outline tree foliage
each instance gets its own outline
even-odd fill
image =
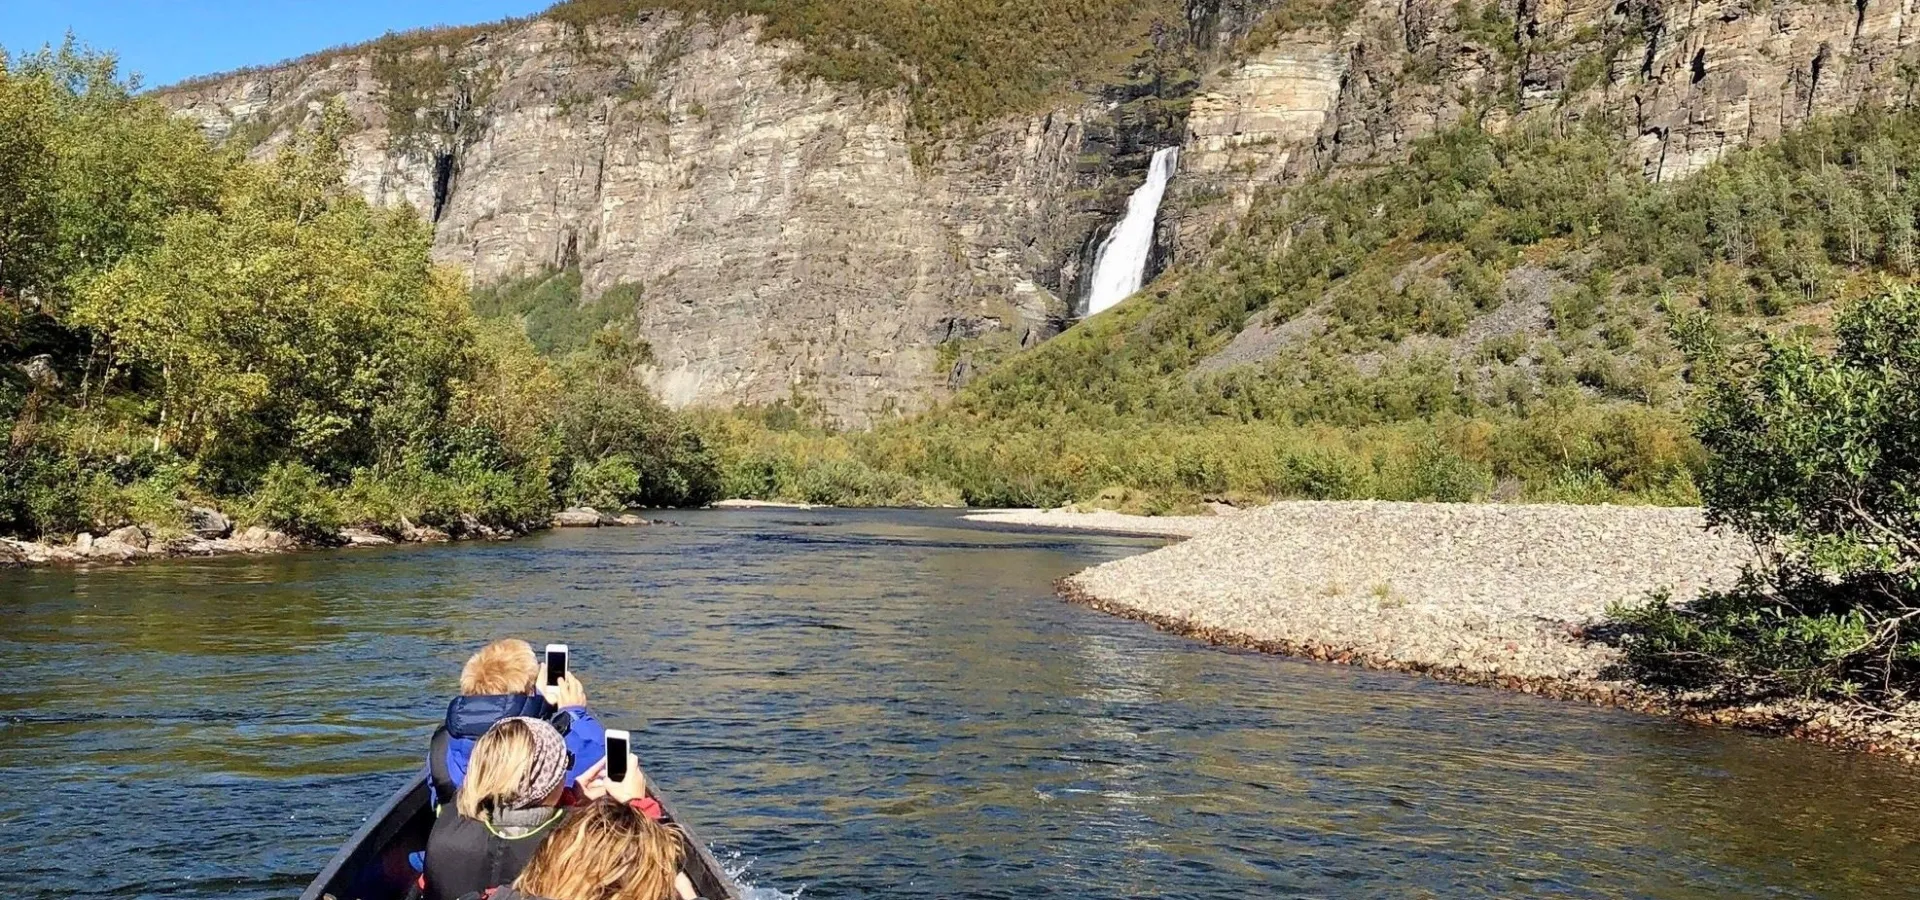
[[[1708,594],[1690,607],[1674,609],[1660,599],[1619,613],[1636,631],[1627,643],[1629,666],[1644,680],[1681,687],[1717,689],[1737,696],[1778,693],[1855,698],[1877,705],[1899,704],[1920,686],[1920,436],[1912,424],[1920,419],[1920,289],[1893,283],[1848,308],[1837,323],[1837,345],[1825,352],[1798,338],[1769,338],[1753,353],[1728,352],[1713,340],[1698,340],[1694,355],[1709,371],[1698,414],[1700,440],[1714,455],[1701,486],[1713,523],[1739,529],[1769,551],[1766,561],[1733,590]]]
[[[679,439],[687,428],[633,380],[634,359],[604,360],[589,378],[542,356],[519,327],[475,317],[462,278],[430,262],[431,232],[412,210],[373,208],[342,182],[344,117],[334,109],[264,163],[215,148],[191,127],[117,78],[112,59],[67,46],[0,65],[0,369],[0,408],[14,423],[0,471],[0,530],[51,534],[177,517],[176,502],[226,502],[252,519],[314,539],[328,539],[342,524],[526,527],[566,500],[567,467],[614,456],[646,476],[618,501],[703,503],[715,489],[705,446]],[[575,408],[596,403],[609,384],[625,392],[600,404],[645,410],[645,416],[600,416],[598,442],[577,442]]]

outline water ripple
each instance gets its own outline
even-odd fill
[[[1920,779],[1903,767],[1784,742],[1403,677],[1209,648],[1052,600],[1050,581],[1094,562],[1159,546],[1160,540],[982,530],[942,513],[820,511],[674,514],[685,528],[575,530],[511,544],[370,551],[0,576],[0,649],[14,665],[0,695],[0,848],[13,898],[261,898],[289,896],[418,759],[466,652],[495,635],[568,641],[602,718],[637,730],[645,763],[760,900],[791,898],[1266,897],[1861,897],[1905,895],[1920,872],[1914,853]]]

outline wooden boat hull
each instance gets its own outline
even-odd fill
[[[410,854],[424,851],[434,819],[424,773],[420,773],[393,794],[366,820],[301,895],[301,900],[404,900],[418,876],[409,859]],[[656,789],[650,793],[661,804],[667,820],[677,824],[686,842],[685,871],[702,897],[711,900],[742,900],[738,888],[692,829],[675,811],[669,801]]]

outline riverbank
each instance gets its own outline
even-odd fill
[[[1287,502],[1200,522],[1155,522],[1153,517],[1030,511],[973,517],[992,522],[1132,533],[1188,534],[1190,539],[1157,551],[1096,566],[1059,582],[1065,599],[1213,643],[1352,665],[1417,673],[1440,679],[1656,712],[1695,721],[1754,728],[1851,748],[1920,759],[1920,718],[1797,701],[1732,707],[1646,689],[1609,676],[1620,652],[1598,638],[1608,605],[1664,590],[1679,602],[1733,583],[1756,552],[1742,537],[1707,531],[1701,510],[1691,508],[1360,502]]]
[[[403,518],[397,525],[379,528],[351,527],[342,529],[332,541],[313,541],[256,525],[238,530],[227,516],[209,508],[195,507],[185,512],[188,529],[163,529],[140,525],[127,525],[98,536],[83,532],[69,542],[31,541],[0,537],[0,567],[100,563],[128,563],[145,560],[267,554],[302,550],[384,546],[406,543],[440,543],[470,540],[510,540],[535,531],[492,528],[466,516],[449,524],[446,528],[415,524]],[[611,514],[588,507],[573,507],[553,513],[547,528],[618,527],[655,524],[631,513]]]

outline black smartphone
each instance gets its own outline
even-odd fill
[[[567,644],[547,644],[545,650],[545,684],[549,686],[557,686],[564,678],[567,672],[569,650]]]
[[[606,733],[607,759],[606,776],[609,781],[619,782],[625,781],[628,775],[628,759],[630,752],[630,739],[628,730],[608,729]]]

